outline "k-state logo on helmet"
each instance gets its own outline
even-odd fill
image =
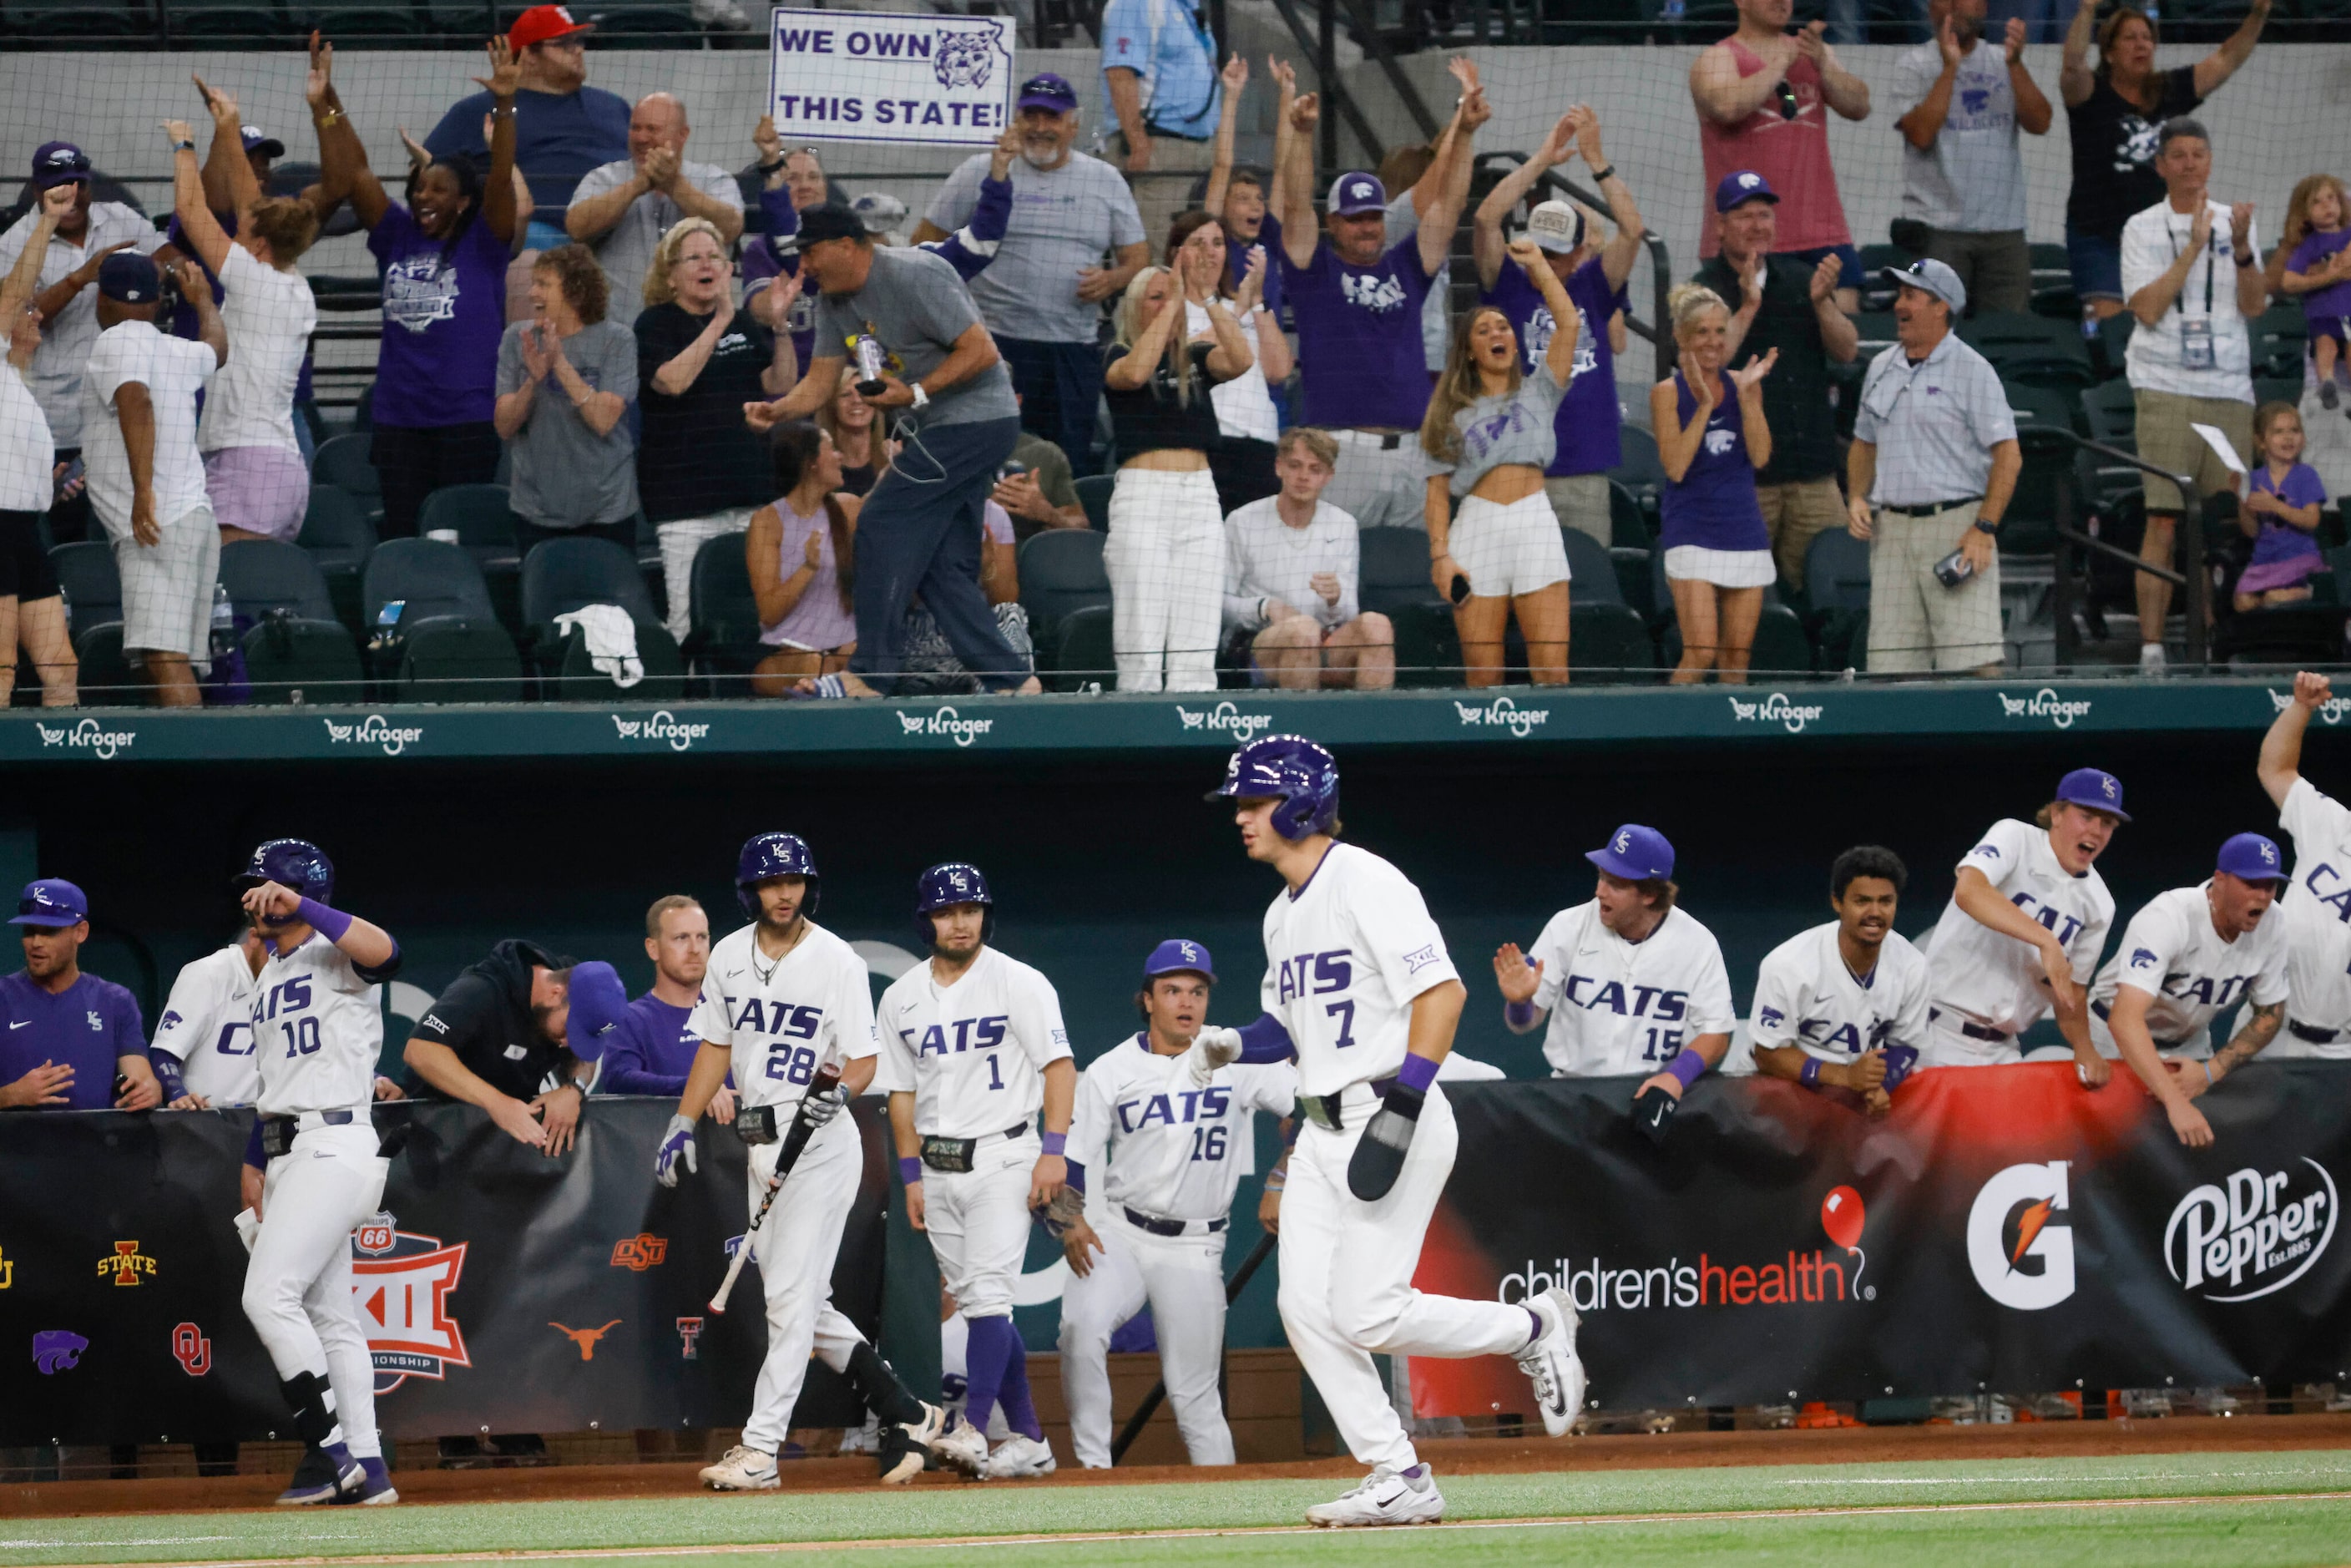
[[[1987,1181],[1971,1206],[1966,1232],[1970,1266],[1980,1287],[1997,1303],[2021,1311],[2040,1311],[2070,1298],[2075,1287],[2075,1261],[2068,1198],[2068,1162],[2010,1166]]]

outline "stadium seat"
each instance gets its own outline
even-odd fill
[[[371,433],[356,432],[330,437],[319,446],[312,464],[313,483],[333,485],[360,500],[379,517],[381,510],[381,478],[371,461]]]
[[[1571,602],[1579,615],[1586,604],[1623,605],[1624,600],[1609,549],[1579,529],[1562,525],[1561,530],[1572,580]]]
[[[1644,616],[1645,620],[1653,620],[1657,609],[1652,601],[1651,549],[1619,546],[1611,548],[1609,553],[1618,588],[1620,601]]]
[[[1584,598],[1573,600],[1570,643],[1570,668],[1573,681],[1589,685],[1646,683],[1655,679],[1656,650],[1646,625],[1638,613],[1621,602]]]
[[[1612,546],[1648,549],[1654,545],[1655,531],[1649,511],[1635,490],[1620,479],[1612,476],[1609,481]]]
[[[2271,667],[2285,671],[2341,663],[2344,659],[2346,622],[2351,608],[2339,603],[2305,602],[2236,612],[2222,616],[2216,624],[2212,645],[2212,659],[2231,668]]]
[[[1959,337],[1991,362],[2004,382],[2050,387],[2088,387],[2097,379],[2077,325],[2031,313],[1994,312],[1970,318],[1959,324]]]
[[[357,500],[337,486],[313,484],[303,529],[297,541],[323,571],[339,619],[357,635],[360,630],[360,593],[361,572],[377,542],[376,531]]]
[[[1066,615],[1058,625],[1055,650],[1050,672],[1043,674],[1044,684],[1055,692],[1074,692],[1093,685],[1108,690],[1115,686],[1113,635],[1113,611],[1107,603],[1081,607]]]
[[[404,601],[400,623],[403,629],[423,619],[451,616],[493,622],[496,619],[489,590],[477,565],[460,547],[422,538],[385,541],[371,555],[363,574],[361,595],[362,625],[373,628],[386,601]]]
[[[657,643],[666,650],[666,660],[682,678],[683,662],[630,552],[607,540],[591,538],[557,538],[537,544],[523,561],[520,584],[520,610],[524,643],[543,671],[567,680],[565,688],[596,698],[607,695],[570,684],[571,645],[580,641],[578,633],[559,631],[555,618],[591,604],[611,604],[625,610],[636,623],[639,653],[652,674]],[[580,650],[580,678],[592,674]]]
[[[1774,601],[1769,590],[1751,647],[1750,668],[1755,676],[1767,677],[1775,674],[1810,673],[1817,661],[1813,643],[1793,610]],[[1668,670],[1678,663],[1683,649],[1679,625],[1671,623],[1664,629],[1659,641],[1661,664]]]
[[[408,39],[425,28],[424,20],[407,0],[383,0],[373,6],[345,4],[306,5],[297,0],[286,7],[295,35],[305,36],[314,28],[344,47]]]
[[[2287,377],[2257,377],[2254,382],[2256,404],[2275,401],[2281,401],[2299,407],[2304,393],[2304,382],[2301,376]]]
[[[2091,341],[2093,359],[2105,380],[2118,379],[2124,375],[2127,346],[2136,326],[2136,319],[2126,309],[2097,322],[2096,334]]]
[[[2094,388],[2084,397],[2083,409],[2092,441],[2136,454],[2136,399],[2126,381],[2116,378]],[[2138,489],[2144,477],[2141,469],[2082,454],[2085,501],[2105,502],[2125,492]]]
[[[1804,566],[1806,600],[1810,610],[1810,630],[1817,646],[1819,667],[1826,672],[1858,666],[1865,632],[1871,589],[1871,547],[1839,527],[1817,535],[1807,549]]]
[[[468,484],[443,487],[429,494],[420,507],[418,532],[423,537],[444,529],[455,530],[459,542],[486,572],[517,570],[519,564],[507,488],[501,485]]]
[[[635,618],[637,653],[644,676],[637,683],[624,689],[594,667],[583,633],[575,628],[565,633],[547,661],[552,675],[542,675],[544,694],[551,700],[580,702],[674,702],[684,693],[684,664],[676,643],[658,619]]]
[[[351,428],[353,433],[368,433],[373,428],[371,416],[374,384],[371,380],[358,393],[354,404]]]
[[[334,623],[337,616],[324,574],[308,552],[298,547],[277,540],[242,540],[221,547],[219,577],[235,611],[257,622],[272,612],[282,610],[300,618]]]
[[[49,553],[50,567],[58,578],[76,635],[91,627],[122,619],[120,583],[110,546],[102,540],[87,540],[55,547]]]
[[[1092,530],[1106,533],[1109,527],[1109,506],[1111,495],[1115,486],[1115,475],[1102,475],[1074,480],[1074,488]]]
[[[749,572],[743,535],[729,535],[705,541],[695,556],[689,581],[690,632],[682,650],[700,674],[747,674],[768,650],[760,641],[762,628]]]
[[[253,4],[251,0],[170,0],[164,13],[167,17],[171,40],[227,44],[250,44],[281,39],[290,26],[273,5]]]
[[[1016,559],[1021,601],[1042,659],[1058,664],[1057,649],[1064,622],[1081,609],[1109,607],[1112,589],[1102,561],[1106,535],[1093,529],[1048,529],[1034,535],[1019,547]]]
[[[512,640],[492,617],[433,614],[407,628],[393,690],[396,701],[419,703],[517,702],[523,696],[523,667]]]
[[[2291,301],[2273,305],[2261,316],[2249,323],[2252,372],[2255,376],[2300,377],[2308,355],[2308,329],[2305,314],[2299,304]]]
[[[364,696],[363,676],[358,653],[350,633],[334,621],[312,619],[279,608],[258,617],[242,641],[254,703],[355,703]]]
[[[98,0],[77,8],[53,5],[35,6],[8,5],[7,27],[16,37],[29,39],[70,38],[78,39],[152,37],[158,30],[156,22],[145,0]]]
[[[142,675],[133,672],[122,646],[124,625],[118,616],[78,630],[73,640],[78,665],[78,695],[83,705],[93,706],[127,706],[143,704],[148,685]]]
[[[1621,461],[1615,468],[1609,470],[1610,478],[1624,484],[1637,496],[1654,493],[1667,482],[1653,433],[1643,427],[1625,423],[1620,429]]]

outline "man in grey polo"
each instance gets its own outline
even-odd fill
[[[1928,258],[1883,275],[1899,289],[1895,308],[1898,341],[1876,358],[1865,379],[1848,463],[1849,532],[1873,545],[1868,662],[1871,674],[1966,673],[1995,676],[2003,659],[1996,536],[2022,464],[2012,413],[1995,370],[1950,329],[1967,302],[1966,288],[1947,263]]]

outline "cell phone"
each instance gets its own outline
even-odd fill
[[[1029,472],[1027,465],[1016,461],[1008,461],[999,467],[998,477],[999,484]]]
[[[1973,577],[1976,570],[1973,563],[1962,550],[1956,550],[1936,562],[1933,568],[1934,574],[1947,589],[1955,589]]]
[[[114,1078],[112,1087],[112,1098],[118,1102],[130,1091],[131,1083],[127,1075],[120,1072]]]
[[[1452,580],[1448,592],[1451,602],[1457,606],[1464,603],[1470,595],[1471,588],[1469,581],[1465,575],[1457,572]]]
[[[77,456],[69,462],[56,482],[55,499],[61,502],[76,493],[86,478],[86,465],[82,458]]]
[[[404,611],[405,600],[388,600],[381,606],[374,625],[380,630],[388,630],[397,626]]]

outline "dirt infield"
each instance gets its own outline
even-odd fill
[[[1561,1440],[1454,1439],[1421,1442],[1418,1450],[1447,1473],[1510,1473],[1849,1462],[2095,1457],[2199,1451],[2264,1451],[2351,1448],[2351,1415],[2285,1416],[2187,1417],[1967,1427],[1930,1426],[1579,1437]],[[395,1472],[403,1502],[439,1503],[669,1497],[697,1490],[696,1463],[465,1470],[404,1469]],[[280,1476],[49,1482],[0,1487],[0,1517],[22,1518],[210,1511],[268,1508],[284,1483]],[[861,1458],[805,1459],[781,1468],[786,1490],[862,1490],[875,1486],[871,1460]],[[1061,1471],[1037,1485],[1061,1487],[1197,1480],[1201,1472],[1181,1466]],[[1353,1477],[1361,1470],[1351,1459],[1336,1458],[1286,1464],[1244,1465],[1215,1472],[1217,1480]],[[964,1485],[952,1476],[933,1473],[916,1485]]]

